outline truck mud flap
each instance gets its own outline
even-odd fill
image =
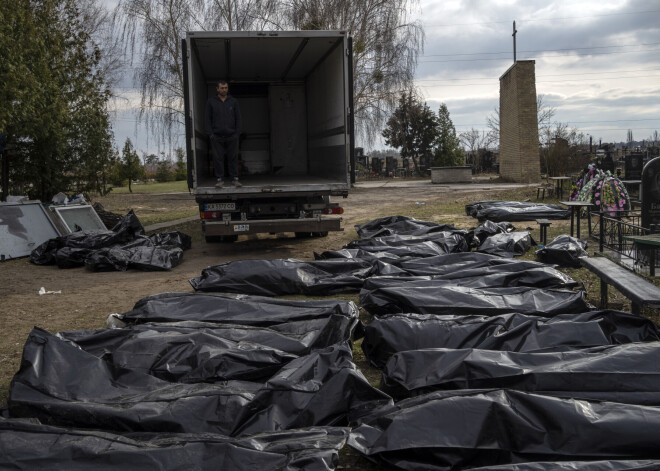
[[[303,219],[256,220],[248,221],[219,221],[215,222],[203,221],[203,231],[205,236],[216,236],[267,233],[288,232],[318,232],[343,231],[341,224],[342,218],[336,218],[318,219],[316,218],[307,218]]]

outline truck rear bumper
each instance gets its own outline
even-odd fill
[[[265,233],[290,232],[318,232],[343,231],[341,224],[342,218],[306,218],[302,219],[283,219],[261,220],[237,221],[202,221],[202,229],[205,236],[220,236]]]

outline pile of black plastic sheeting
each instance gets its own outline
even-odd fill
[[[191,470],[278,471],[283,470],[292,471],[325,470],[334,469],[338,460],[338,450],[342,448],[348,434],[348,428],[312,428],[255,435],[248,437],[236,438],[210,433],[126,433],[120,434],[103,431],[66,428],[39,424],[33,421],[0,418],[0,463],[4,469],[64,469],[72,471],[116,471],[142,471],[150,469],[167,470]]]
[[[24,347],[21,370],[13,378],[7,406],[10,417],[34,418],[45,424],[69,427],[138,432],[215,433],[232,436],[239,436],[315,426],[345,426],[374,409],[390,402],[389,396],[370,386],[352,362],[352,354],[349,345],[334,345],[291,360],[265,381],[249,381],[239,380],[186,383],[167,381],[140,371],[140,360],[136,360],[136,369],[121,367],[82,350],[78,346],[39,329],[34,329]],[[213,381],[212,373],[198,380]]]
[[[403,469],[417,470],[502,469],[536,470],[565,469],[604,470],[627,469],[655,469],[660,462],[660,453],[647,435],[630,438],[649,419],[651,429],[660,428],[659,401],[660,384],[653,366],[660,361],[660,330],[652,321],[618,311],[592,311],[578,283],[548,264],[506,258],[526,251],[535,243],[526,232],[520,233],[521,248],[513,247],[517,234],[508,222],[487,222],[473,231],[473,247],[496,248],[490,252],[461,252],[425,257],[378,256],[370,259],[374,266],[360,293],[360,305],[375,317],[366,327],[362,348],[371,364],[383,370],[381,388],[399,401],[362,418],[349,437],[349,444],[369,458]],[[361,252],[332,252],[322,256],[350,258],[364,256]],[[521,219],[549,216],[527,216]]]
[[[591,311],[579,314],[562,314],[551,318],[513,313],[495,316],[461,315],[394,314],[377,317],[366,325],[362,348],[367,358],[375,367],[382,369],[393,354],[409,350],[438,348],[453,349],[478,349],[511,352],[556,352],[610,345],[617,345],[638,342],[660,342],[660,329],[650,320],[620,311],[605,310],[601,311]]]
[[[263,296],[273,296],[293,294],[322,295],[345,292],[358,291],[361,287],[364,279],[369,276],[372,266],[370,262],[359,259],[332,259],[307,262],[294,259],[277,259],[275,260],[240,260],[209,267],[203,270],[201,276],[191,279],[190,283],[196,291],[211,291],[248,294]]]
[[[421,349],[398,352],[391,357],[384,368],[382,382],[386,392],[397,399],[439,390],[508,388],[562,397],[654,406],[660,406],[660,377],[657,366],[660,362],[660,342],[603,346],[562,352],[518,352],[472,349]]]
[[[421,469],[446,471],[516,463],[542,462],[660,460],[660,452],[656,438],[660,432],[660,408],[634,404],[556,397],[514,390],[497,389],[435,392],[400,401],[393,405],[379,410],[352,429],[348,443],[368,457],[377,458],[400,469],[411,470]],[[561,469],[559,464],[556,468],[530,467],[521,469]],[[596,469],[618,469],[605,467]]]
[[[399,281],[391,282],[386,277],[407,277],[406,283],[426,281],[426,293],[435,286],[439,288],[452,284],[460,286],[477,288],[526,286],[539,288],[572,287],[576,285],[570,277],[545,264],[531,261],[515,261],[489,254],[463,252],[425,257],[371,257],[358,249],[346,249],[336,252],[326,252],[318,256],[319,260],[309,262],[293,259],[259,260],[243,260],[225,263],[203,269],[201,276],[191,279],[190,283],[195,290],[207,292],[242,293],[263,296],[273,296],[294,294],[317,295],[327,295],[335,293],[374,290],[384,284],[404,287]],[[533,310],[531,305],[526,312]]]
[[[568,235],[560,235],[541,249],[536,252],[537,257],[544,263],[577,268],[581,267],[579,257],[588,256],[586,249],[588,243]]]
[[[336,270],[326,270],[325,275],[315,278],[304,264],[332,262],[359,269],[340,273],[342,280],[350,279],[351,290],[360,287],[360,304],[376,318],[365,327],[364,351],[371,364],[383,369],[382,387],[398,399],[412,396],[353,417],[357,422],[348,443],[366,456],[403,469],[490,469],[502,465],[512,469],[625,469],[625,465],[649,467],[660,461],[660,453],[646,435],[633,440],[629,435],[650,420],[652,430],[660,427],[658,384],[653,369],[660,343],[660,330],[650,321],[617,311],[593,311],[585,299],[583,286],[548,264],[510,258],[527,250],[534,242],[526,231],[519,235],[528,244],[515,247],[518,234],[508,222],[487,222],[469,234],[454,228],[397,216],[378,219],[357,228],[363,237],[338,250],[315,254],[316,262],[261,261],[242,267],[243,279],[236,283],[229,273],[230,264],[207,288],[218,291],[255,292],[266,295],[310,292],[309,282],[320,285],[313,294],[328,294],[347,285],[335,284]],[[149,307],[168,300],[153,299],[123,317],[124,322],[141,324],[152,318]],[[285,359],[282,354],[264,359],[264,370]],[[493,245],[495,253],[469,252],[472,247]],[[631,372],[634,378],[628,382],[625,372]],[[185,319],[185,311],[172,317]],[[273,287],[280,283],[285,286],[277,291]],[[293,356],[295,351],[280,349]]]
[[[150,457],[164,469],[181,469],[178,457],[200,452],[206,459],[190,458],[203,469],[334,469],[346,437],[346,427],[376,409],[393,403],[388,395],[372,387],[353,363],[350,341],[359,322],[357,307],[350,301],[295,301],[234,295],[167,293],[140,300],[132,311],[111,321],[124,324],[123,328],[51,334],[35,327],[24,346],[20,371],[14,377],[0,428],[0,449],[11,451],[0,457],[0,466],[28,459],[60,469],[79,469],[69,463],[79,455],[83,464],[101,447],[99,458],[106,465],[139,453],[138,464]],[[137,464],[120,462],[124,469],[138,469]],[[216,459],[225,462],[217,463],[209,453],[225,453]]]
[[[495,222],[510,221],[523,221],[539,219],[568,219],[570,216],[570,211],[557,205],[542,203],[537,203],[514,201],[482,201],[466,205],[466,214],[480,220],[489,220]]]
[[[184,250],[191,248],[191,237],[178,231],[161,233],[150,236],[144,235],[144,229],[132,210],[111,230],[80,231],[48,240],[32,251],[29,261],[38,265],[56,265],[60,268],[70,268],[84,266],[93,271],[124,271],[130,268],[148,271],[170,270],[181,263]]]

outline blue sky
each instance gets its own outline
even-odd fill
[[[439,1],[421,0],[411,13],[422,22],[426,36],[424,52],[419,58],[415,81],[424,98],[435,112],[445,102],[458,133],[473,128],[486,131],[486,118],[499,103],[499,77],[513,64],[512,21],[517,21],[517,58],[536,60],[537,94],[543,94],[545,103],[556,109],[555,119],[605,142],[625,141],[630,128],[636,140],[646,139],[656,130],[660,133],[660,0],[601,1],[505,0],[469,0]],[[170,151],[161,147],[145,127],[137,123],[134,108],[140,97],[130,85],[130,70],[117,91],[122,96],[114,102],[113,126],[117,148],[121,148],[126,137],[130,137],[139,152],[157,153]],[[183,136],[180,130],[171,137],[183,147]]]

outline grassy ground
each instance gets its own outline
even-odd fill
[[[131,187],[132,193],[158,193],[181,192],[188,192],[187,181],[176,181],[174,182],[158,182],[136,183],[132,184]],[[124,194],[131,193],[127,185],[123,187],[112,187],[112,193],[117,194]]]

